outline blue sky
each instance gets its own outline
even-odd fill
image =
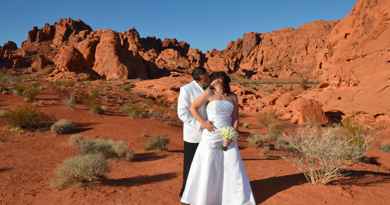
[[[208,50],[214,48],[223,49],[228,42],[242,36],[243,33],[252,31],[259,32],[267,32],[286,27],[295,27],[317,19],[338,19],[344,17],[352,8],[356,0],[232,0],[140,0],[68,0],[64,1],[56,0],[0,0],[0,45],[9,40],[13,40],[19,44],[26,39],[27,33],[35,24],[40,27],[47,22],[52,24],[60,18],[65,17],[80,18],[94,29],[103,28],[108,28],[118,31],[124,31],[131,27],[135,27],[142,36],[155,36],[161,38],[175,38],[189,42],[192,47]]]

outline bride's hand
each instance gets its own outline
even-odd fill
[[[201,124],[201,127],[205,129],[206,129],[211,132],[215,130],[215,128],[213,124],[209,121],[205,121],[205,122]]]

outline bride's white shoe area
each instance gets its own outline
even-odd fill
[[[226,151],[222,151],[222,139],[217,132],[211,132],[204,130],[202,134],[201,141],[195,154],[191,167],[184,192],[181,201],[188,204],[195,205],[254,205],[256,204],[253,196],[248,177],[247,177],[244,165],[240,155],[239,149],[236,143],[232,143]],[[231,115],[235,106],[230,101],[224,100],[214,100],[209,103],[207,107],[207,112],[208,120],[212,121],[214,125],[217,129],[227,126],[231,126]]]

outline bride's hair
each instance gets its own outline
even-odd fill
[[[222,71],[218,71],[220,72],[212,72],[210,76],[210,78],[211,82],[217,79],[222,79],[223,87],[223,92],[226,94],[230,94],[232,93],[230,87],[231,78],[224,72]]]

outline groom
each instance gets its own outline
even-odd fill
[[[182,195],[184,190],[188,175],[194,155],[198,146],[203,128],[200,125],[192,115],[190,111],[191,104],[197,97],[201,95],[208,86],[209,82],[209,76],[205,68],[201,67],[197,67],[192,71],[192,75],[193,81],[185,85],[180,88],[180,93],[178,99],[178,104],[177,111],[179,119],[183,122],[184,153],[183,176],[183,181],[182,188],[180,192],[180,196]],[[199,109],[199,113],[207,120],[205,105]]]

